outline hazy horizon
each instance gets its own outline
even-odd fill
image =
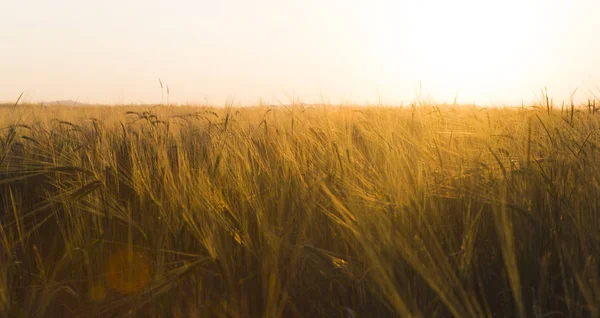
[[[595,55],[600,49],[600,42],[593,39],[600,33],[600,20],[593,15],[600,11],[600,2],[589,0],[559,1],[524,0],[494,1],[457,0],[377,1],[368,2],[328,0],[314,1],[253,1],[229,0],[216,2],[113,0],[92,3],[69,0],[38,2],[27,0],[5,0],[0,5],[0,41],[0,102],[14,102],[23,91],[25,101],[77,100],[84,103],[122,104],[166,102],[169,87],[169,102],[183,104],[223,104],[227,100],[245,104],[256,104],[261,97],[267,104],[279,101],[372,103],[401,104],[416,100],[421,85],[423,98],[442,103],[456,101],[462,104],[514,104],[539,100],[542,88],[547,87],[550,97],[566,100],[577,87],[576,99],[585,100],[593,94],[600,95],[600,61]],[[165,86],[161,93],[159,77]]]

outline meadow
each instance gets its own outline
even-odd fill
[[[169,317],[576,317],[600,316],[600,117],[591,106],[554,108],[547,106],[493,108],[425,105],[400,107],[309,106],[300,104],[287,107],[78,107],[10,105],[0,108],[0,317],[117,317],[124,316]]]

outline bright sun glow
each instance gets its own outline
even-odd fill
[[[559,12],[557,4],[550,2],[510,0],[504,1],[457,0],[420,0],[396,4],[392,11],[389,7],[377,12],[378,16],[370,20],[383,19],[387,21],[380,26],[376,41],[385,44],[381,47],[381,58],[399,71],[410,72],[415,80],[422,81],[425,89],[433,94],[435,98],[447,101],[457,97],[463,101],[493,102],[507,96],[528,96],[527,83],[533,82],[542,87],[554,52],[543,52],[560,40],[560,21],[557,17]]]

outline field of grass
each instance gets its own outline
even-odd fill
[[[131,315],[145,317],[479,317],[483,316],[532,317],[600,316],[600,117],[583,108],[560,111],[543,108],[409,107],[400,108],[307,106],[238,108],[151,107],[49,107],[20,105],[0,108],[0,316],[21,317],[110,317]]]

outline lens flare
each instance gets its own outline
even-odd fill
[[[151,263],[148,255],[142,251],[124,248],[118,250],[111,255],[105,267],[105,271],[107,283],[110,288],[122,294],[133,294],[143,289],[151,281]]]

